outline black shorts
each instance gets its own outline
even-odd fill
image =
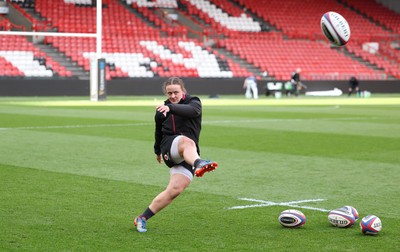
[[[171,168],[172,167],[178,165],[180,165],[184,167],[189,170],[193,175],[194,173],[192,166],[184,161],[180,163],[176,163],[172,161],[171,155],[170,152],[172,144],[175,138],[182,135],[173,135],[171,136],[164,136],[164,137],[161,143],[161,154],[164,161],[167,166]]]

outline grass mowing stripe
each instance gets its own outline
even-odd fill
[[[0,163],[18,166],[27,166],[40,169],[86,175],[91,175],[101,177],[116,176],[123,180],[139,175],[142,171],[143,175],[138,182],[145,181],[143,182],[151,181],[152,175],[145,172],[151,167],[158,167],[153,152],[153,141],[142,141],[109,137],[108,135],[96,136],[74,135],[62,133],[57,133],[20,130],[12,131],[0,131],[2,142],[0,146],[0,151],[4,156],[0,161]],[[165,174],[159,182],[165,181],[168,174]]]
[[[292,119],[274,118],[254,119],[252,120],[241,118],[227,120],[204,120],[204,124],[215,125],[220,125],[229,124],[235,127],[263,128],[292,130],[308,132],[336,132],[341,129],[341,133],[350,134],[359,134],[381,136],[390,134],[391,137],[395,137],[400,134],[398,129],[398,125],[394,124],[383,125],[383,118],[381,118],[347,117],[349,118],[324,118]],[[93,124],[94,121],[100,121],[98,120],[88,120],[88,124],[80,125],[72,124],[69,122],[77,122],[77,119],[72,120],[68,118],[52,120],[53,124],[57,123],[62,125],[50,125],[46,126],[34,125],[37,124],[45,124],[48,117],[25,116],[18,119],[20,120],[13,119],[9,127],[2,127],[0,130],[12,129],[49,129],[103,127],[109,127],[141,126],[145,125],[150,126],[154,124],[152,121],[131,123],[118,123],[117,121],[111,124],[109,123],[101,123]],[[17,127],[28,119],[33,126]],[[359,121],[357,120],[366,121],[370,123],[360,122],[351,124],[346,121]],[[355,125],[351,128],[349,128],[350,125]],[[379,131],[375,129],[379,127]],[[373,119],[375,122],[371,123]]]
[[[213,125],[238,123],[247,125],[247,128],[249,123],[263,123],[280,122],[289,123],[293,122],[314,121],[322,121],[327,120],[331,122],[333,119],[331,118],[321,118],[317,119],[255,119],[251,120],[247,119],[225,120],[211,120],[203,121],[203,124],[209,124]],[[130,123],[116,124],[118,123],[110,124],[99,124],[71,125],[35,126],[16,127],[4,128],[0,128],[0,130],[20,129],[24,130],[25,129],[44,129],[49,128],[47,129],[58,128],[76,128],[99,127],[118,127],[133,126],[154,125],[154,122],[143,122],[141,123]],[[380,118],[367,118],[362,117],[358,118],[335,118],[334,120],[341,121],[374,120],[383,120]]]
[[[399,149],[399,142],[396,137],[381,136],[355,135],[330,132],[325,133],[315,132],[315,133],[296,131],[296,126],[291,131],[285,128],[281,130],[277,127],[273,129],[252,129],[237,127],[218,127],[214,126],[209,128],[205,128],[204,131],[208,136],[203,142],[206,146],[210,146],[222,148],[229,145],[229,150],[263,152],[302,155],[310,157],[317,156],[333,157],[358,160],[375,161],[397,164],[400,163],[400,158],[397,154]],[[252,139],[257,139],[257,141],[252,141]],[[382,133],[387,133],[383,130]]]
[[[338,134],[347,135],[370,136],[396,138],[400,138],[400,133],[399,126],[395,124],[387,124],[371,122],[369,119],[368,122],[354,122],[354,119],[343,120],[331,119],[321,119],[298,119],[284,120],[280,119],[250,120],[237,120],[215,121],[206,121],[204,129],[208,125],[221,126],[227,129],[234,128],[246,128],[254,132],[261,130],[268,134],[267,130],[271,130],[270,134],[272,134],[276,131],[286,131],[302,133],[307,133]]]
[[[26,116],[47,116],[55,117],[84,118],[116,120],[137,120],[139,119],[145,121],[153,119],[154,108],[147,107],[133,108],[128,108],[124,109],[116,110],[112,107],[101,108],[91,107],[85,107],[81,108],[77,107],[72,108],[56,107],[30,107],[0,106],[0,114],[8,114]]]

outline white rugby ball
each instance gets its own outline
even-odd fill
[[[351,212],[349,212],[343,208],[338,208],[340,209],[331,210],[328,215],[328,221],[334,226],[343,228],[347,228],[353,226],[356,220],[354,216]]]
[[[378,217],[374,215],[369,215],[361,219],[360,225],[361,231],[363,234],[370,235],[375,235],[379,233],[381,231],[382,227],[382,223],[379,217]]]
[[[331,12],[327,12],[322,16],[321,21],[321,28],[326,38],[332,43],[338,46],[342,46],[346,44],[349,40],[351,34],[349,25],[345,18],[339,14],[335,12],[329,11]]]
[[[356,210],[357,209],[351,206],[345,206],[339,209],[343,209],[348,212],[352,213],[355,219],[355,221],[357,221],[359,217],[358,211]]]
[[[280,213],[278,220],[282,226],[290,228],[299,227],[303,226],[306,222],[306,216],[300,211],[292,209],[288,209]]]

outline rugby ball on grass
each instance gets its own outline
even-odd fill
[[[331,210],[328,215],[328,220],[333,226],[343,228],[347,228],[353,226],[356,221],[355,217],[354,217],[353,213],[349,212],[346,208],[338,208],[340,209]]]
[[[379,217],[378,217],[374,215],[369,215],[361,219],[360,225],[361,231],[363,234],[370,235],[375,235],[379,233],[381,231],[382,227],[382,223]]]
[[[321,28],[325,37],[332,43],[338,46],[342,46],[346,44],[349,41],[351,32],[350,33],[350,28],[348,23],[344,17],[339,14],[335,12],[329,11],[331,12],[327,12],[322,16],[321,21]]]
[[[303,226],[306,222],[306,216],[300,211],[292,209],[288,209],[280,213],[278,220],[282,226],[290,228],[299,227]]]
[[[359,217],[358,211],[356,210],[357,209],[351,206],[345,206],[339,209],[342,209],[348,212],[352,213],[355,219],[355,221],[357,221]]]

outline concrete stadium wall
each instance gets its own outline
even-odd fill
[[[0,96],[89,96],[90,92],[89,84],[89,80],[59,79],[32,79],[28,80],[24,79],[0,79]],[[243,86],[243,78],[227,79],[207,79],[191,78],[189,79],[183,79],[189,93],[197,95],[231,95],[244,94]],[[143,78],[145,79],[136,78],[134,79],[126,79],[107,81],[107,94],[119,96],[130,95],[162,95],[161,85],[167,79],[161,78]],[[372,93],[400,93],[400,80],[392,81],[366,81],[360,80],[360,89],[369,91]],[[336,87],[346,93],[348,88],[348,81],[304,81],[308,88],[307,91],[320,91],[331,90]],[[265,94],[266,81],[259,81],[258,86],[260,95]]]

